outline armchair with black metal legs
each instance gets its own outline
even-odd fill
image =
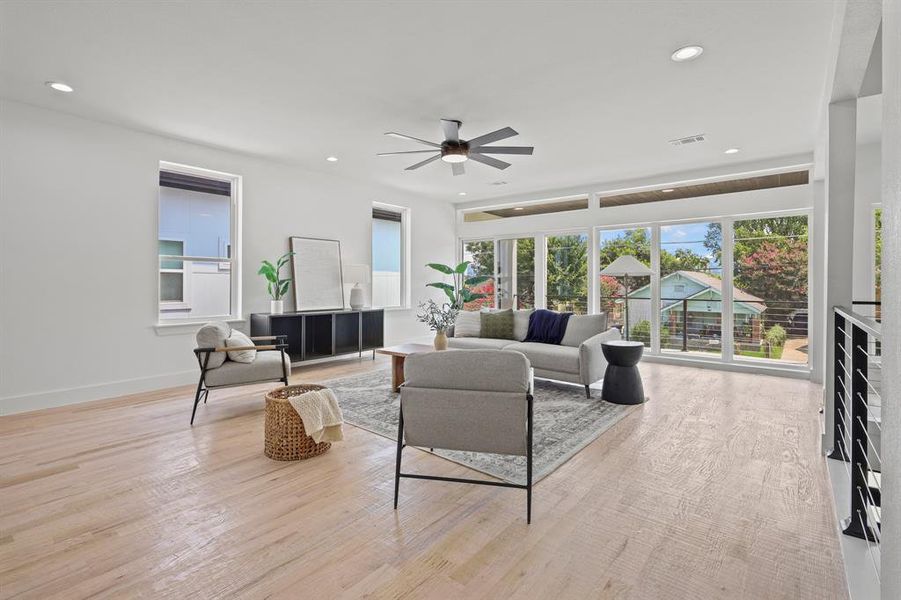
[[[240,347],[221,345],[194,348],[194,353],[200,368],[200,377],[197,385],[190,423],[193,425],[198,405],[202,398],[205,404],[211,389],[241,386],[281,380],[287,386],[290,374],[290,359],[286,353],[288,346],[286,336],[260,336],[250,338],[254,345]],[[246,363],[227,360],[227,353],[249,349],[256,350],[258,354],[253,362]],[[209,336],[213,331],[219,336],[227,324],[216,323],[205,325],[198,334],[198,344],[202,343],[204,333]],[[216,355],[224,355],[225,359],[211,360]],[[257,344],[257,342],[276,342],[268,344]]]
[[[397,510],[400,478],[453,482],[523,489],[527,493],[527,523],[531,523],[533,402],[530,363],[522,353],[488,350],[455,350],[411,355],[405,361],[405,382],[401,388],[394,496],[394,508]],[[407,446],[526,456],[525,484],[401,472],[402,451]]]

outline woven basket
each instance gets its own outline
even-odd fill
[[[282,387],[272,390],[266,395],[265,418],[265,455],[271,459],[285,461],[306,459],[325,453],[332,445],[328,442],[317,443],[306,434],[302,420],[289,401],[290,397],[297,396],[310,391],[325,389],[324,386],[313,384],[302,384]]]

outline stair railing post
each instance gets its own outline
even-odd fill
[[[834,311],[834,348],[833,371],[833,409],[834,433],[833,448],[828,457],[838,460],[848,461],[848,454],[845,447],[845,429],[844,425],[846,410],[845,387],[844,383],[845,377],[845,329],[846,323],[843,316]]]

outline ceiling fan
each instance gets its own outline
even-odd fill
[[[506,169],[511,164],[486,155],[490,154],[511,154],[532,155],[534,148],[522,146],[486,146],[490,144],[519,134],[509,126],[469,140],[461,139],[459,133],[462,121],[450,119],[440,119],[445,139],[441,144],[390,131],[384,135],[415,141],[432,147],[434,149],[380,153],[379,156],[387,156],[426,153],[437,153],[433,156],[404,169],[408,171],[417,169],[439,159],[452,165],[453,175],[463,175],[465,171],[463,163],[469,159],[499,169]]]

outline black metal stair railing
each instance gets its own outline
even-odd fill
[[[844,534],[865,540],[878,578],[880,569],[878,556],[881,533],[881,411],[882,407],[881,386],[881,324],[875,320],[841,307],[835,307],[833,311],[834,341],[833,379],[834,443],[829,458],[845,462],[850,490],[850,502],[848,517],[842,522]]]

